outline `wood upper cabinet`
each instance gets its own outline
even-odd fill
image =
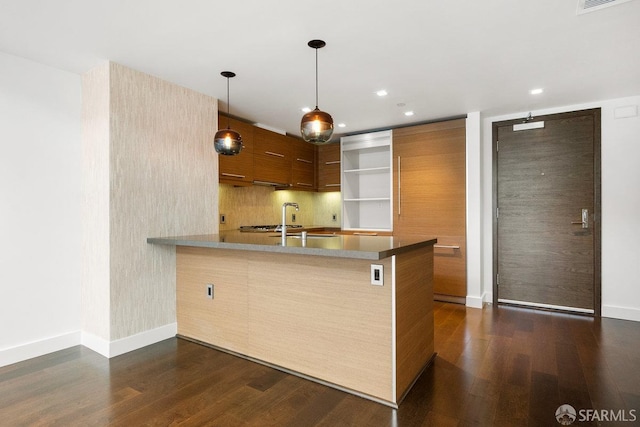
[[[318,146],[317,156],[317,191],[321,192],[340,191],[341,188],[340,183],[340,143],[332,143]]]
[[[226,129],[228,124],[230,128],[240,133],[243,141],[243,148],[240,154],[234,156],[218,155],[219,165],[219,181],[223,183],[246,186],[252,184],[253,180],[254,159],[253,150],[253,140],[254,126],[248,123],[233,119],[229,119],[225,116],[219,115],[218,120],[218,129]]]
[[[291,181],[291,165],[292,155],[291,138],[262,128],[254,127],[254,148],[253,152],[254,160],[254,167],[253,176],[254,182],[270,184],[288,187]]]
[[[292,148],[291,183],[292,189],[312,191],[315,190],[315,176],[316,154],[316,146],[300,139],[288,136],[287,138],[290,142]]]
[[[397,129],[393,130],[394,182],[394,205],[393,209],[394,235],[427,235],[437,237],[438,241],[434,248],[434,294],[459,298],[466,298],[466,142],[465,119],[455,120]]]

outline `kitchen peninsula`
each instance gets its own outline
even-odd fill
[[[227,231],[220,234],[150,238],[147,243],[176,246],[176,288],[178,335],[394,407],[398,405],[417,378],[433,359],[433,250],[435,238],[310,234],[305,238],[299,233],[288,236],[283,247],[280,234]]]

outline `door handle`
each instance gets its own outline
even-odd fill
[[[398,204],[397,209],[398,207],[397,214],[399,218],[401,215],[401,158],[402,157],[398,156],[397,161],[397,172],[398,176],[397,187],[398,194],[397,198]]]
[[[585,229],[589,228],[589,210],[587,209],[582,209],[581,218],[583,219],[580,221],[575,221],[570,224],[581,224],[583,229]]]

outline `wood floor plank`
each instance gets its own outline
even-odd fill
[[[397,410],[182,339],[174,338],[108,360],[84,347],[75,347],[16,364],[0,368],[0,425],[5,426],[188,426],[321,426],[325,427],[346,426],[404,427],[425,426],[556,426],[555,411],[561,404],[570,404],[577,408],[635,410],[640,414],[640,323],[571,315],[513,307],[490,307],[480,311],[459,305],[436,302],[434,306],[436,358],[433,364],[422,374]]]

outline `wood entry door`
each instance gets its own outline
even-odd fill
[[[523,122],[494,123],[494,137],[497,163],[495,167],[497,202],[496,218],[497,242],[497,267],[494,293],[500,303],[510,303],[598,314],[600,310],[599,227],[600,113],[598,109],[536,118],[521,130],[516,130]]]

